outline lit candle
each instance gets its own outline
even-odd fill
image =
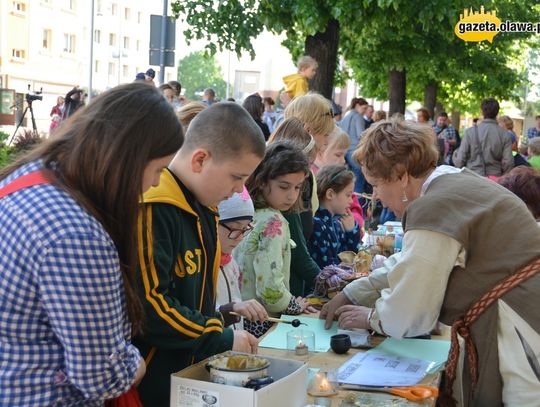
[[[299,341],[295,348],[295,354],[300,356],[307,355],[308,353],[308,346],[305,345],[302,341],[303,340],[299,340]]]
[[[322,392],[326,392],[330,390],[330,385],[327,379],[325,378],[324,377],[321,381],[320,386],[320,391]]]

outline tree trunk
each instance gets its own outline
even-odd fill
[[[444,112],[444,107],[440,102],[436,102],[435,104],[434,115],[433,120],[435,121],[436,118],[439,113]]]
[[[431,120],[432,119],[434,119],[434,113],[436,100],[437,90],[437,84],[434,82],[430,82],[425,86],[424,93],[424,106],[429,112]]]
[[[318,63],[317,75],[309,82],[309,89],[321,94],[328,99],[332,99],[333,93],[333,87],[335,71],[337,67],[337,54],[338,50],[340,26],[338,20],[334,19],[329,19],[324,33],[318,32],[312,36],[308,36],[305,41],[305,54],[314,58]]]
[[[460,111],[452,111],[451,116],[451,122],[453,127],[459,131],[460,125]]]
[[[389,73],[389,97],[389,117],[396,113],[405,114],[406,83],[406,71],[390,70]]]

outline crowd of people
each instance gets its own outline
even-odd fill
[[[84,92],[75,86],[51,111],[53,136],[0,172],[0,223],[2,227],[0,269],[0,362],[4,367],[0,384],[0,405],[99,405],[128,395],[144,406],[169,406],[170,375],[202,359],[227,350],[257,353],[258,339],[273,326],[267,318],[317,312],[309,299],[321,270],[341,266],[340,252],[360,250],[379,208],[378,218],[401,220],[404,231],[401,250],[374,263],[368,276],[353,281],[321,309],[320,317],[345,329],[362,328],[397,338],[425,335],[440,321],[452,327],[452,341],[441,404],[459,399],[463,405],[533,405],[540,396],[536,369],[540,347],[540,317],[532,305],[540,286],[540,115],[527,135],[524,152],[507,116],[498,116],[499,106],[494,98],[482,101],[483,120],[460,135],[441,111],[432,123],[428,109],[419,109],[417,123],[376,111],[363,97],[353,98],[345,113],[333,102],[309,90],[309,81],[317,73],[317,61],[303,56],[295,74],[285,77],[278,111],[272,98],[251,94],[243,102],[217,101],[213,89],[205,89],[202,102],[186,101],[176,80],[155,87],[153,69],[137,74],[136,81],[106,91],[84,106]],[[465,341],[466,368],[457,384],[458,332]]]

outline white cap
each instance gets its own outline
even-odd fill
[[[250,196],[245,186],[242,193],[234,193],[232,197],[221,202],[218,207],[220,221],[228,221],[249,219],[248,220],[253,219],[254,213],[254,206]]]

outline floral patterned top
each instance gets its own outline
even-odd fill
[[[250,234],[245,237],[233,253],[242,273],[242,300],[255,298],[263,304],[269,313],[276,314],[288,311],[291,302],[295,302],[290,292],[289,280],[290,276],[291,244],[290,233],[287,221],[279,211],[271,208],[256,209],[253,222],[254,228]]]

